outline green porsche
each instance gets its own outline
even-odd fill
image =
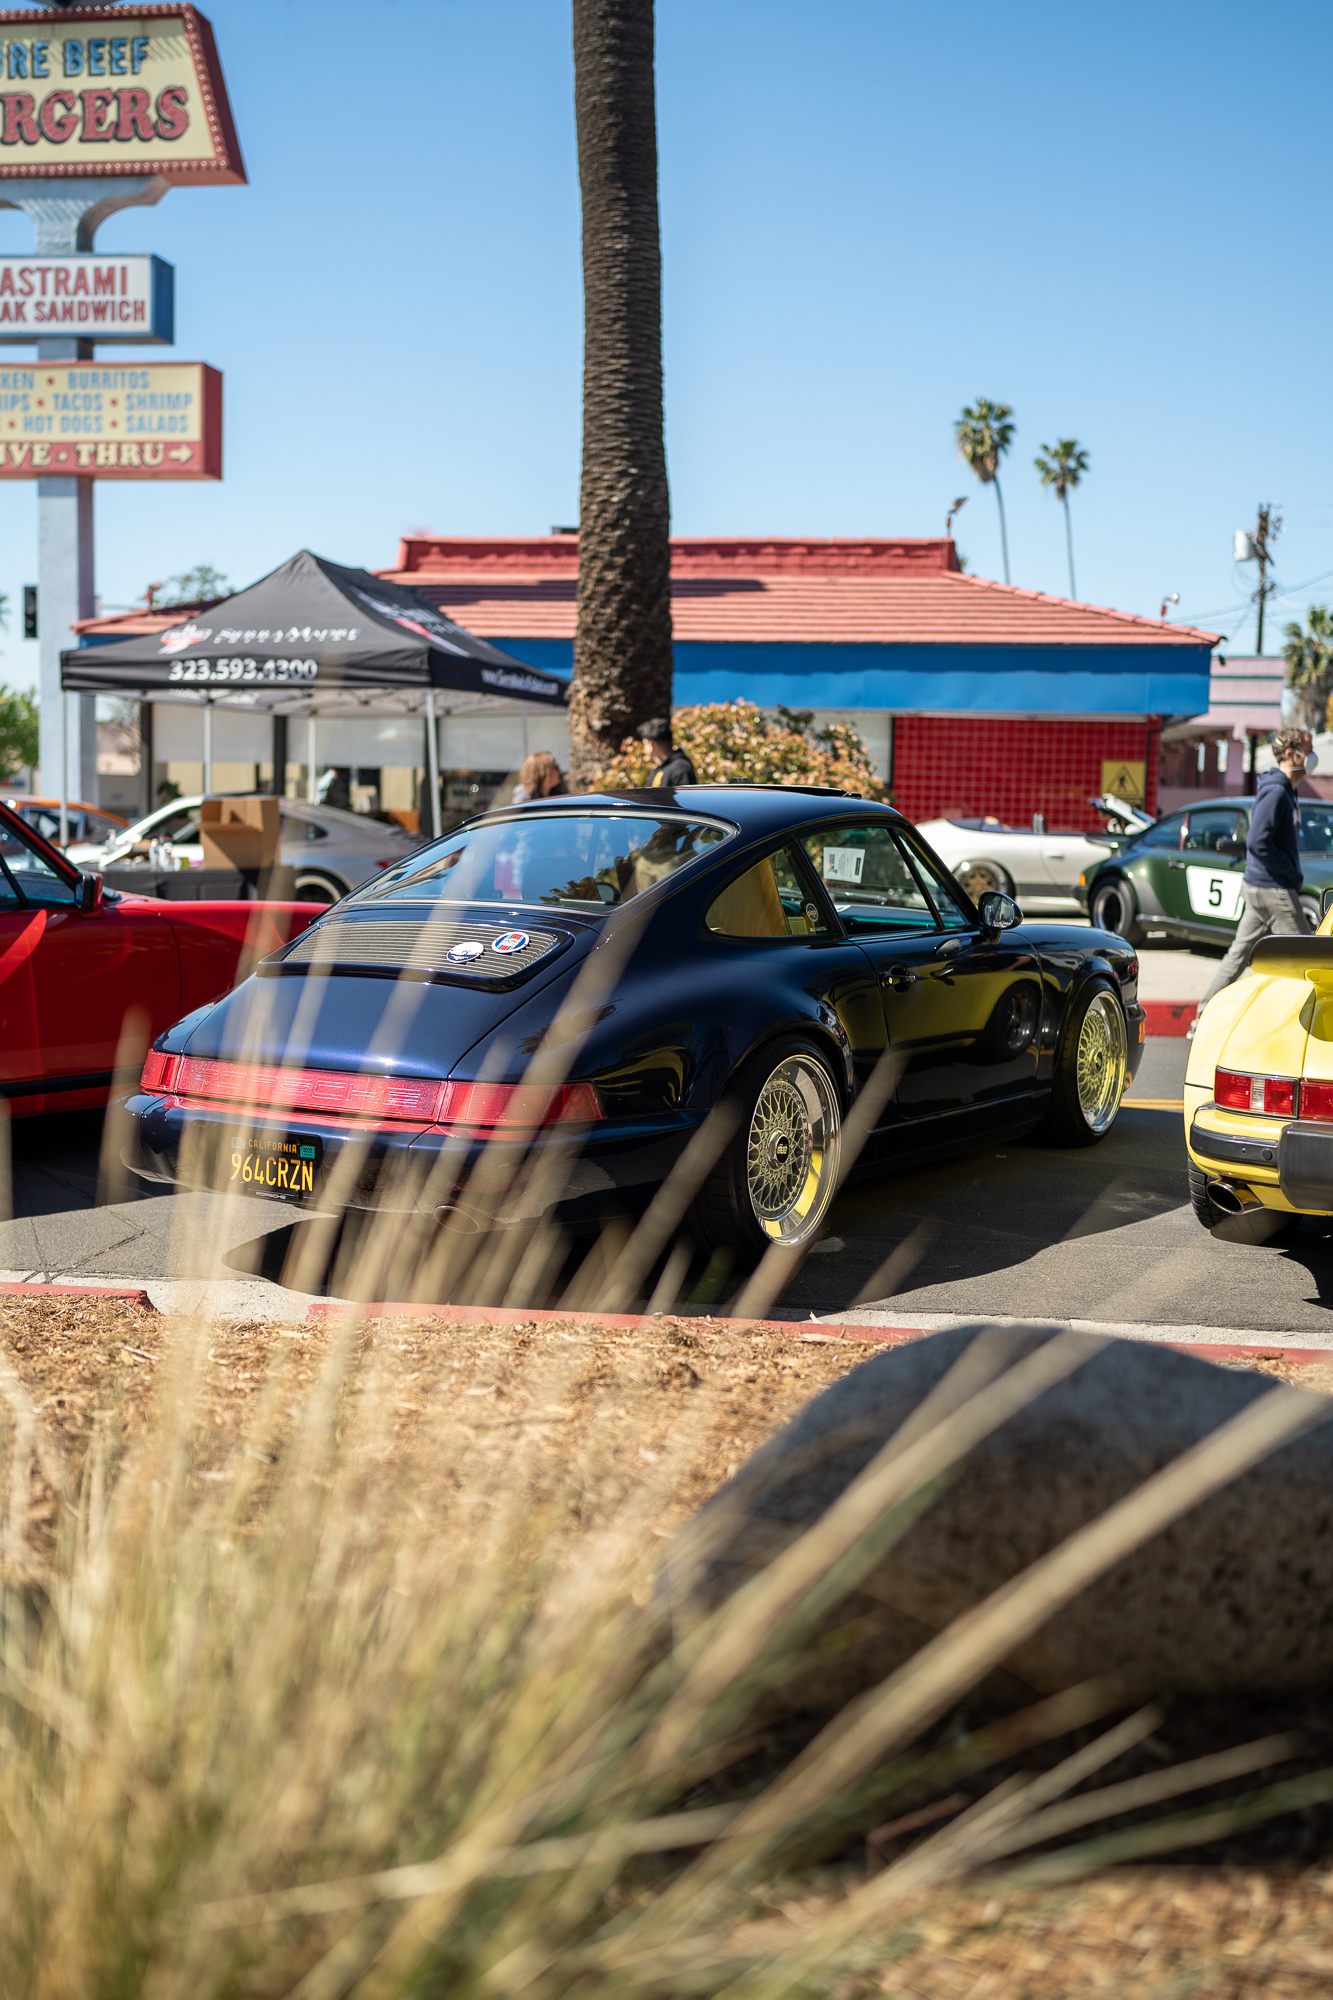
[[[1228,943],[1238,922],[1242,897],[1247,835],[1252,798],[1213,798],[1166,815],[1125,842],[1114,853],[1079,876],[1076,893],[1093,924],[1138,944],[1150,932],[1164,932],[1190,941]],[[1333,804],[1302,798],[1299,813],[1299,843],[1304,881],[1302,897],[1313,927],[1319,923],[1321,890],[1333,886]]]

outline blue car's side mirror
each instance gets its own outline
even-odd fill
[[[1015,900],[1000,891],[988,891],[981,896],[977,906],[984,926],[995,933],[1015,926],[1023,922],[1023,913]]]

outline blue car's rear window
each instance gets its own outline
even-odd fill
[[[359,903],[396,900],[540,905],[598,911],[623,904],[730,837],[729,829],[705,822],[639,813],[543,813],[496,821],[483,821],[453,834],[361,890],[353,900]]]

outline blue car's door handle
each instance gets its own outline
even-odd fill
[[[916,983],[918,974],[905,968],[899,968],[894,970],[887,975],[887,983],[896,991],[906,991],[911,985]]]

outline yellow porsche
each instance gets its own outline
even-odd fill
[[[1267,1222],[1280,1227],[1280,1217],[1333,1213],[1333,907],[1328,907],[1316,934],[1268,936],[1254,945],[1250,970],[1208,1003],[1193,1037],[1184,1090],[1184,1115],[1191,1200],[1198,1219],[1211,1229],[1230,1218],[1269,1211]]]

